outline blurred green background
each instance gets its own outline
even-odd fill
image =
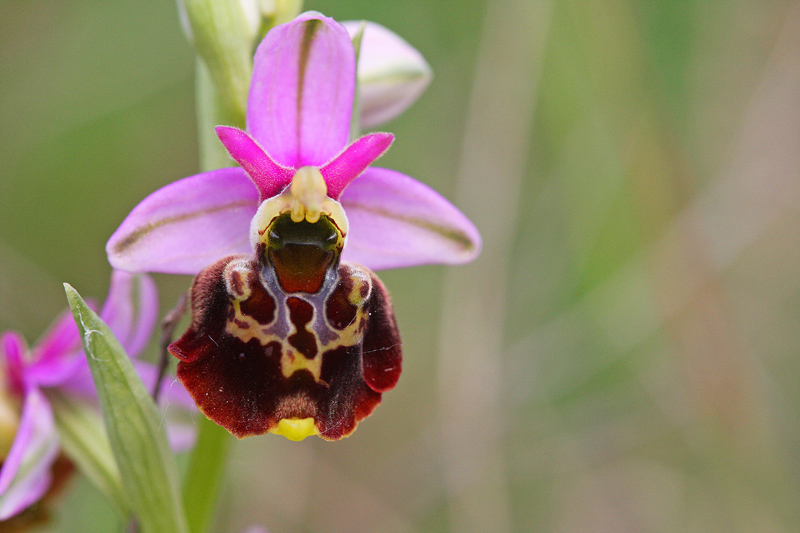
[[[352,437],[334,444],[311,438],[297,444],[272,435],[234,443],[216,529],[235,532],[259,523],[274,532],[431,531],[712,531],[775,532],[800,530],[800,95],[800,3],[780,0],[629,0],[479,1],[411,0],[400,2],[317,0],[304,5],[341,20],[361,18],[381,22],[423,52],[436,76],[422,100],[386,127],[398,138],[380,165],[407,172],[442,192],[474,219],[485,239],[484,254],[471,266],[415,268],[381,274],[392,293],[404,340],[405,368],[399,385]],[[109,282],[104,243],[130,209],[154,189],[197,171],[192,55],[171,0],[6,0],[0,8],[0,330],[19,329],[32,343],[65,304],[61,281],[101,300]],[[121,531],[125,527],[86,480],[76,479],[59,500],[44,531]],[[190,281],[187,277],[157,276],[165,311]]]

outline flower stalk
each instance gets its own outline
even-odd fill
[[[203,105],[212,103],[222,117],[233,119],[233,123],[243,123],[252,68],[252,47],[259,29],[260,23],[247,16],[243,3],[238,0],[182,0],[179,4],[183,25],[188,37],[202,62],[215,90],[212,101],[204,101]]]
[[[224,475],[228,452],[232,438],[226,430],[201,415],[197,420],[199,431],[197,444],[191,455],[188,468],[183,480],[183,505],[190,533],[201,533],[209,531],[216,511],[216,504]]]

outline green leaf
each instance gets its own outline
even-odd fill
[[[68,284],[64,284],[70,307],[79,330],[100,401],[107,432],[129,504],[137,519],[142,531],[146,533],[179,533],[188,531],[182,508],[177,479],[177,468],[156,408],[127,355],[108,327],[86,304],[77,292]]]
[[[63,450],[66,454],[98,489],[109,497],[121,514],[128,514],[130,510],[121,479],[100,414],[95,407],[50,389],[47,394],[52,406]]]

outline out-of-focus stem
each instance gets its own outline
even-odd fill
[[[224,477],[227,454],[232,437],[227,431],[201,415],[198,419],[199,432],[197,445],[194,450],[191,457],[189,467],[184,480],[184,507],[190,533],[199,533],[208,531],[215,514],[221,483]]]
[[[227,115],[244,117],[251,75],[253,46],[256,40],[258,22],[250,19],[238,0],[181,0],[182,14],[189,38],[206,68],[206,72],[217,92],[213,98],[204,103],[223,109]],[[225,124],[244,127],[243,120]],[[198,105],[203,105],[202,99],[198,98]]]
[[[440,348],[439,394],[441,438],[444,457],[451,530],[505,532],[513,529],[503,453],[503,436],[512,420],[507,420],[501,407],[502,395],[503,330],[508,261],[517,218],[517,205],[528,154],[529,138],[538,76],[548,25],[550,2],[546,0],[489,1],[487,9],[462,150],[456,203],[464,209],[482,233],[484,243],[482,255],[474,264],[448,270],[444,283]]]
[[[196,62],[196,99],[199,160],[201,172],[232,166],[235,164],[217,137],[214,127],[220,125],[235,126],[244,129],[245,125],[245,117],[243,112],[232,112],[229,107],[222,105],[216,88],[202,59],[198,58]]]

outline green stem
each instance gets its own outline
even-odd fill
[[[221,125],[235,126],[243,129],[245,125],[245,117],[244,112],[232,112],[222,104],[217,90],[205,64],[199,56],[196,61],[196,97],[199,161],[201,171],[208,171],[231,166],[235,164],[217,137],[214,126]]]
[[[215,515],[217,499],[224,475],[228,448],[232,438],[225,429],[208,420],[204,416],[200,416],[198,421],[199,429],[198,442],[191,456],[189,465],[184,481],[184,506],[190,533],[203,533],[208,531]]]

